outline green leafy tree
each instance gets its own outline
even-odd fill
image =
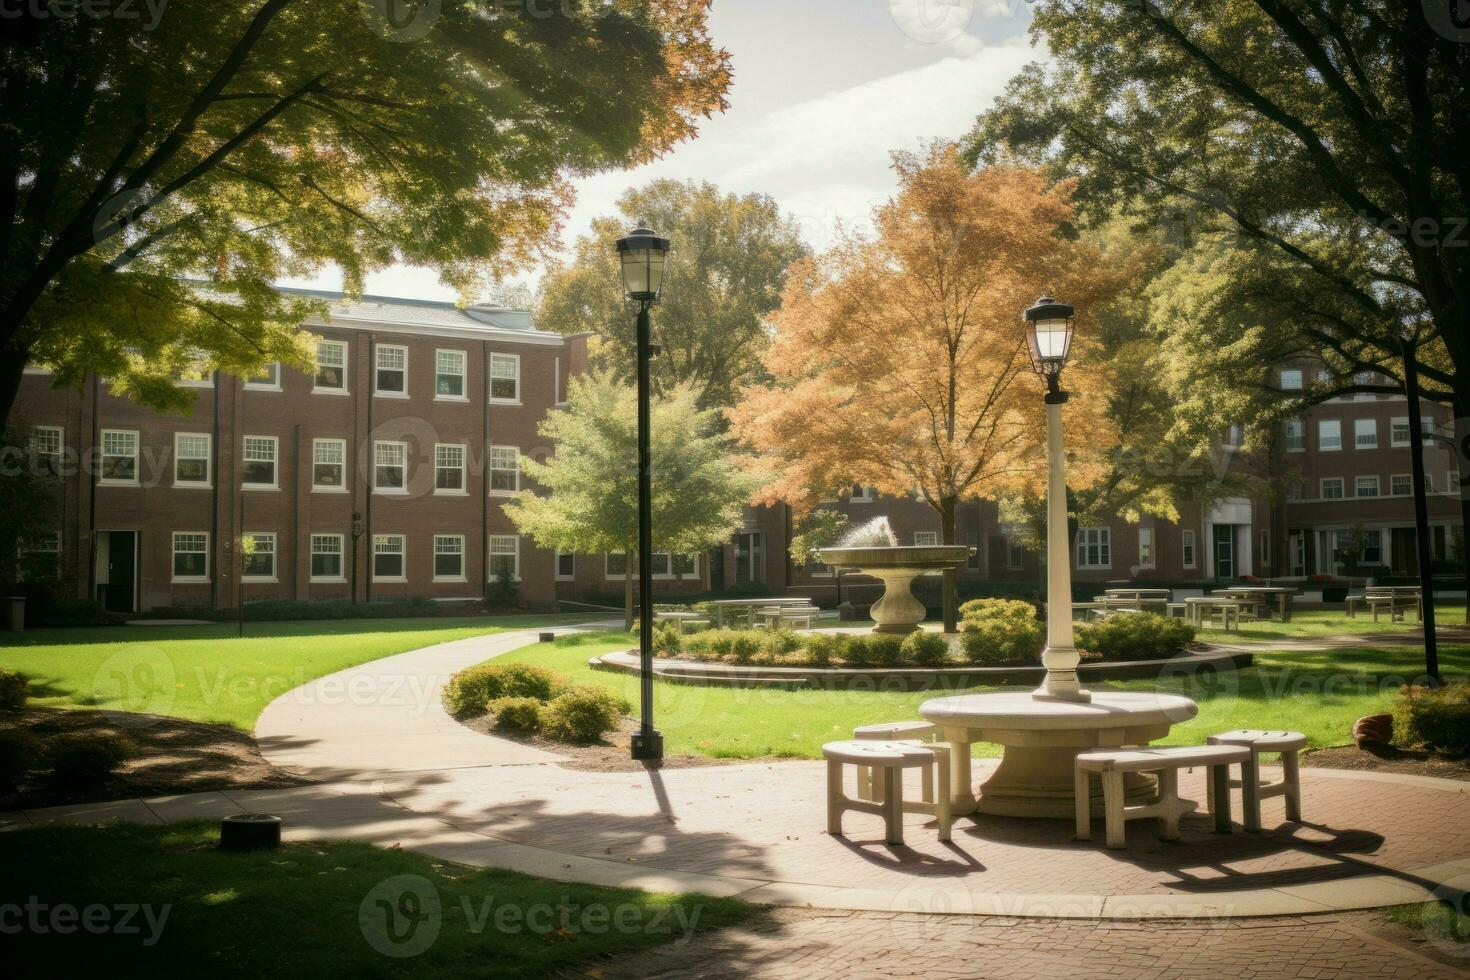
[[[841,512],[825,508],[818,508],[810,511],[798,521],[796,532],[789,541],[788,551],[791,559],[799,565],[806,565],[813,561],[812,552],[817,549],[835,546],[849,527],[849,518]]]
[[[696,119],[723,108],[729,57],[709,42],[707,0],[559,5],[551,17],[533,7],[485,0],[442,0],[414,5],[391,0],[249,0],[238,3],[171,3],[152,22],[118,16],[21,16],[0,34],[0,259],[0,422],[8,417],[25,364],[42,361],[70,384],[92,371],[108,376],[115,389],[159,407],[182,407],[189,399],[168,378],[200,352],[216,367],[247,376],[272,359],[306,365],[308,351],[296,325],[314,306],[274,292],[271,283],[336,264],[354,293],[369,272],[396,261],[428,266],[468,297],[490,278],[536,259],[570,201],[569,175],[646,162],[693,134]],[[203,292],[182,279],[205,276],[214,288]]]
[[[596,331],[596,362],[626,379],[634,373],[634,323],[625,306],[614,242],[636,223],[644,223],[672,241],[663,294],[653,323],[661,353],[652,367],[656,390],[666,391],[682,382],[701,386],[704,406],[730,406],[740,388],[767,377],[761,359],[769,344],[765,318],[778,307],[788,267],[806,253],[794,221],[783,216],[768,196],[723,194],[712,184],[658,179],[644,188],[629,190],[618,202],[619,215],[595,219],[591,234],[578,238],[571,263],[553,266],[543,281],[539,320],[542,326],[564,332]]]
[[[637,485],[637,391],[603,371],[571,381],[566,406],[552,411],[540,425],[540,434],[556,447],[556,455],[543,463],[523,459],[523,473],[544,492],[525,491],[505,507],[516,527],[543,548],[586,554],[610,553],[626,555],[625,621],[631,628],[638,534]],[[761,481],[742,467],[719,430],[716,410],[699,408],[694,387],[680,384],[651,405],[653,475],[652,528],[655,551],[696,555],[725,541],[741,525],[742,507]]]

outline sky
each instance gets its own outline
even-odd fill
[[[959,138],[1025,66],[1046,56],[1026,35],[1032,14],[1027,0],[715,0],[710,21],[714,42],[731,52],[734,74],[727,112],[703,123],[699,136],[650,165],[576,180],[577,201],[563,230],[561,248],[566,252],[596,217],[616,213],[615,202],[625,190],[659,178],[707,180],[727,192],[768,194],[798,222],[808,245],[819,251],[831,243],[835,227],[865,228],[872,209],[897,190],[889,154],[894,150],[917,149],[932,138]],[[367,292],[400,297],[455,300],[432,270],[397,265],[369,278]],[[330,270],[311,280],[292,280],[284,284],[338,289],[341,277]]]

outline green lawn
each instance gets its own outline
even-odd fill
[[[22,671],[31,679],[34,706],[91,707],[158,714],[251,729],[262,708],[276,697],[304,683],[346,667],[433,644],[508,630],[584,621],[586,616],[526,616],[520,617],[316,621],[281,623],[246,623],[244,637],[237,636],[235,624],[171,627],[121,627],[39,630],[0,635],[0,667]]]
[[[1200,631],[1200,638],[1207,641],[1230,642],[1239,639],[1257,640],[1308,639],[1337,634],[1382,633],[1419,633],[1422,628],[1411,612],[1404,622],[1394,623],[1384,614],[1376,624],[1368,613],[1360,613],[1354,618],[1348,618],[1344,610],[1308,610],[1294,612],[1291,621],[1284,623],[1272,620],[1242,621],[1239,631],[1225,632],[1214,628]],[[1465,604],[1435,603],[1437,627],[1465,625]]]
[[[1208,734],[1243,727],[1283,727],[1304,731],[1316,746],[1348,744],[1352,722],[1363,715],[1388,709],[1399,685],[1422,672],[1422,652],[1410,647],[1304,653],[1265,652],[1257,654],[1254,668],[1201,677],[1107,682],[1106,687],[1118,690],[1161,690],[1188,695],[1200,704],[1199,716],[1174,728],[1167,743],[1201,743]],[[670,752],[737,758],[776,756],[817,758],[822,742],[847,737],[857,725],[919,717],[918,704],[942,692],[797,691],[705,687],[658,682],[655,694],[655,719]],[[631,646],[628,634],[591,633],[521,649],[496,659],[497,663],[520,660],[544,664],[580,683],[596,684],[613,689],[637,705],[637,677],[590,669],[589,656]],[[1470,646],[1440,650],[1443,673],[1462,677],[1470,672]],[[998,754],[998,747],[976,744],[976,754]]]
[[[547,976],[573,970],[595,958],[672,942],[701,941],[705,931],[745,919],[754,909],[735,900],[658,894],[548,881],[499,870],[475,870],[399,850],[342,842],[285,845],[280,851],[234,854],[218,851],[216,825],[197,822],[166,827],[123,825],[104,828],[61,827],[18,830],[0,835],[0,866],[5,867],[0,903],[18,906],[7,917],[3,974],[9,976],[206,977],[432,977]]]

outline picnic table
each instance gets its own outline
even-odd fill
[[[1422,591],[1419,586],[1365,586],[1364,595],[1348,597],[1346,607],[1349,618],[1355,618],[1357,605],[1367,605],[1376,623],[1380,608],[1387,606],[1391,620],[1399,620],[1408,609],[1414,609],[1421,622],[1423,618]]]
[[[1213,594],[1212,596],[1187,597],[1184,601],[1188,620],[1197,627],[1203,627],[1205,618],[1213,618],[1215,613],[1219,613],[1223,629],[1230,631],[1232,620],[1238,632],[1241,601]]]
[[[661,611],[655,613],[654,618],[655,622],[674,622],[678,633],[683,634],[686,626],[694,623],[707,624],[708,620],[700,613],[688,611]]]
[[[1234,586],[1228,588],[1213,590],[1213,594],[1250,603],[1259,608],[1266,608],[1274,601],[1276,616],[1281,622],[1289,622],[1292,614],[1292,600],[1299,592],[1297,588],[1286,586]]]
[[[711,600],[705,604],[714,617],[716,626],[725,627],[727,619],[732,622],[743,619],[748,627],[754,628],[757,609],[769,607],[791,606],[804,607],[810,605],[811,599],[804,597],[758,597],[760,598]]]
[[[802,629],[810,629],[813,621],[821,611],[815,606],[776,605],[756,609],[756,615],[763,619],[767,628],[774,629],[784,625],[800,623]]]
[[[1172,593],[1168,588],[1120,588],[1105,588],[1102,601],[1115,608],[1127,607],[1145,611],[1155,609],[1161,613],[1165,612]]]

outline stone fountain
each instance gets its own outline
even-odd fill
[[[912,595],[911,583],[919,576],[962,566],[973,552],[968,546],[936,545],[899,545],[886,517],[878,517],[849,532],[833,547],[817,549],[815,553],[821,561],[834,568],[855,570],[884,581],[884,595],[871,608],[870,614],[875,622],[874,633],[908,634],[916,630],[925,616],[925,606]]]

